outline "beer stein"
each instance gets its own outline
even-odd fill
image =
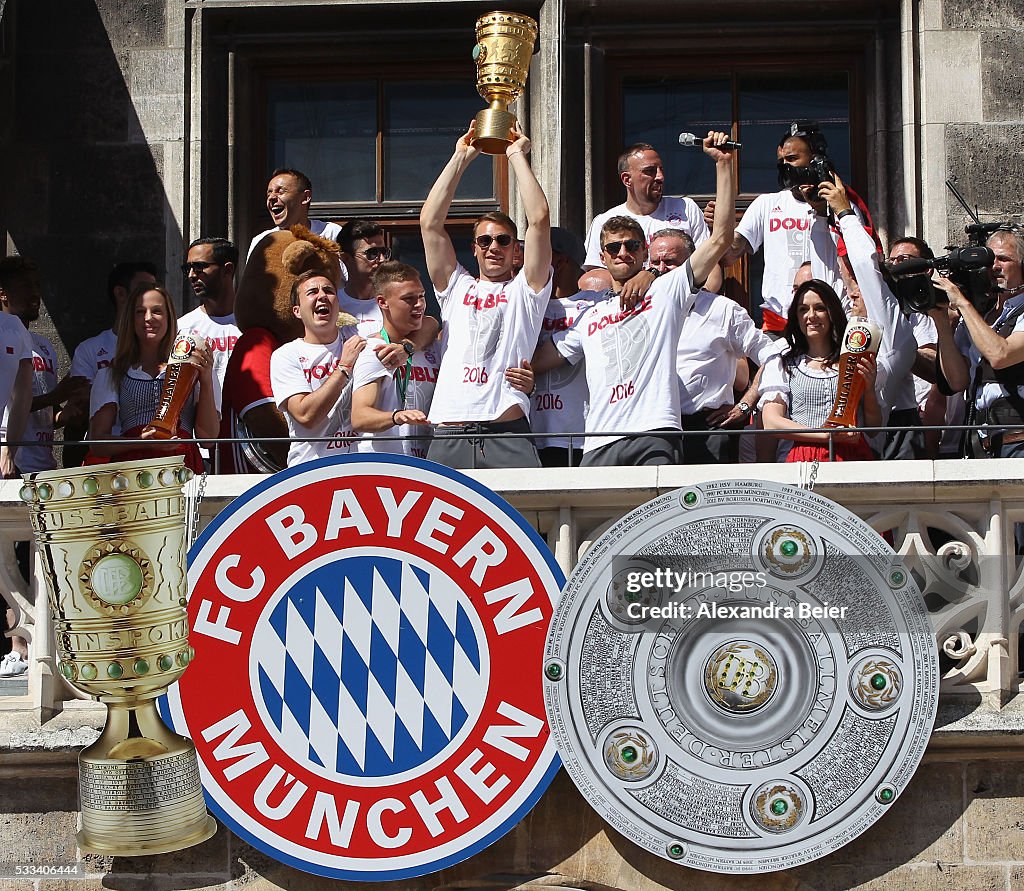
[[[188,361],[199,347],[199,340],[191,333],[177,333],[165,370],[163,387],[154,417],[146,429],[155,429],[157,439],[170,439],[176,435],[179,425],[181,412],[193,390],[199,375],[199,367]]]
[[[831,412],[825,423],[826,427],[857,427],[857,411],[864,393],[865,380],[856,373],[859,357],[870,354],[877,355],[881,339],[881,328],[864,317],[854,316],[849,319],[841,348],[838,371],[837,395]]]

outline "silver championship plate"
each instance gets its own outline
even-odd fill
[[[938,661],[928,613],[915,581],[883,539],[854,514],[818,494],[774,483],[727,479],[664,494],[623,517],[588,550],[567,583],[551,624],[545,651],[545,699],[550,725],[566,769],[588,802],[620,833],[645,849],[688,867],[724,873],[756,873],[786,869],[825,856],[862,833],[890,808],[907,786],[929,742],[938,699]]]

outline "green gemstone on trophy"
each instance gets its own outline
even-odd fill
[[[624,596],[624,599],[629,603],[635,603],[639,602],[642,598],[641,594],[638,592],[627,591]]]
[[[25,503],[31,503],[35,498],[35,491],[30,485],[23,485],[19,491],[19,496]]]
[[[683,857],[685,850],[681,844],[677,843],[673,843],[668,848],[668,853],[672,858],[677,859]]]
[[[158,657],[157,664],[160,671],[169,671],[173,667],[174,661],[172,657],[166,653]]]
[[[787,557],[792,557],[796,555],[798,551],[798,544],[794,541],[787,538],[780,546],[780,550],[783,555]]]
[[[149,471],[141,471],[137,477],[137,481],[140,488],[148,488],[152,486],[155,480],[153,474]]]
[[[87,662],[82,665],[80,669],[80,674],[83,679],[88,681],[95,680],[99,674],[96,665],[91,662]]]
[[[60,666],[60,674],[69,680],[73,680],[75,676],[75,667],[73,663],[66,661],[61,661]]]
[[[902,571],[896,570],[891,574],[891,578],[892,584],[899,586],[903,584],[905,580],[905,576]]]
[[[193,475],[192,471],[186,467],[181,467],[176,472],[176,476],[178,483],[183,485],[191,479]]]
[[[38,486],[38,496],[40,501],[47,501],[52,497],[53,491],[52,487],[48,483],[43,483]]]
[[[788,803],[783,799],[776,799],[771,802],[770,809],[775,816],[781,816],[785,815],[789,808]]]
[[[556,662],[550,662],[545,669],[545,673],[550,680],[559,680],[562,676],[562,666]]]
[[[97,495],[99,488],[98,480],[94,477],[87,477],[82,482],[82,488],[84,493],[88,495]]]
[[[150,664],[146,659],[140,658],[134,662],[133,668],[134,673],[138,676],[146,675],[150,669]]]
[[[683,499],[684,503],[689,506],[693,505],[697,502],[698,498],[697,494],[693,491],[689,491],[684,494]]]
[[[119,679],[123,676],[124,672],[123,666],[118,662],[114,661],[109,663],[106,670],[108,676],[112,679]]]
[[[620,754],[622,759],[626,764],[630,764],[634,763],[638,760],[639,754],[636,748],[630,744],[622,748]]]
[[[894,797],[894,791],[890,788],[883,788],[879,793],[878,797],[883,803],[887,803],[892,801]]]
[[[190,648],[180,651],[177,655],[177,662],[183,667],[187,666],[191,660]]]
[[[109,604],[122,605],[129,603],[142,591],[144,580],[142,569],[136,561],[128,555],[116,553],[101,558],[92,569],[90,580],[93,590],[100,599]]]
[[[888,681],[884,674],[878,673],[871,676],[870,683],[872,688],[878,691],[884,690],[888,685]]]

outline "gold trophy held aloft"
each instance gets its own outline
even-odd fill
[[[205,808],[195,747],[191,740],[172,732],[162,721],[154,702],[185,671],[194,654],[188,640],[185,555],[186,507],[182,487],[192,476],[180,456],[54,470],[26,475],[20,498],[28,504],[52,614],[61,675],[75,688],[107,705],[107,719],[100,738],[79,754],[82,827],[77,840],[82,851],[120,856],[135,856],[173,851],[203,842],[216,832],[216,824]]]
[[[493,155],[503,154],[512,140],[510,135],[517,119],[507,108],[524,90],[539,26],[535,20],[522,14],[496,10],[478,18],[476,25],[477,42],[473,50],[473,58],[476,64],[478,92],[491,106],[475,115],[475,135],[471,143],[483,153]]]
[[[838,371],[837,393],[833,408],[824,426],[829,427],[857,427],[857,412],[867,383],[857,372],[860,356],[877,355],[881,341],[881,327],[862,316],[851,316],[848,322],[841,348]]]

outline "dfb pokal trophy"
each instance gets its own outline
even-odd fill
[[[83,851],[120,856],[135,856],[173,851],[203,842],[216,832],[216,824],[205,808],[195,747],[191,740],[168,729],[157,712],[156,699],[185,671],[195,653],[189,645],[186,605],[186,501],[181,488],[193,475],[176,456],[27,474],[20,495],[29,506],[38,553],[46,580],[61,675],[75,688],[107,705],[107,722],[98,740],[79,754],[82,825],[77,842]]]
[[[537,21],[522,14],[496,10],[478,18],[476,25],[477,42],[473,50],[473,58],[476,64],[478,92],[491,106],[476,115],[473,145],[485,154],[496,155],[504,153],[511,142],[511,131],[517,120],[507,108],[524,90],[538,29]]]

